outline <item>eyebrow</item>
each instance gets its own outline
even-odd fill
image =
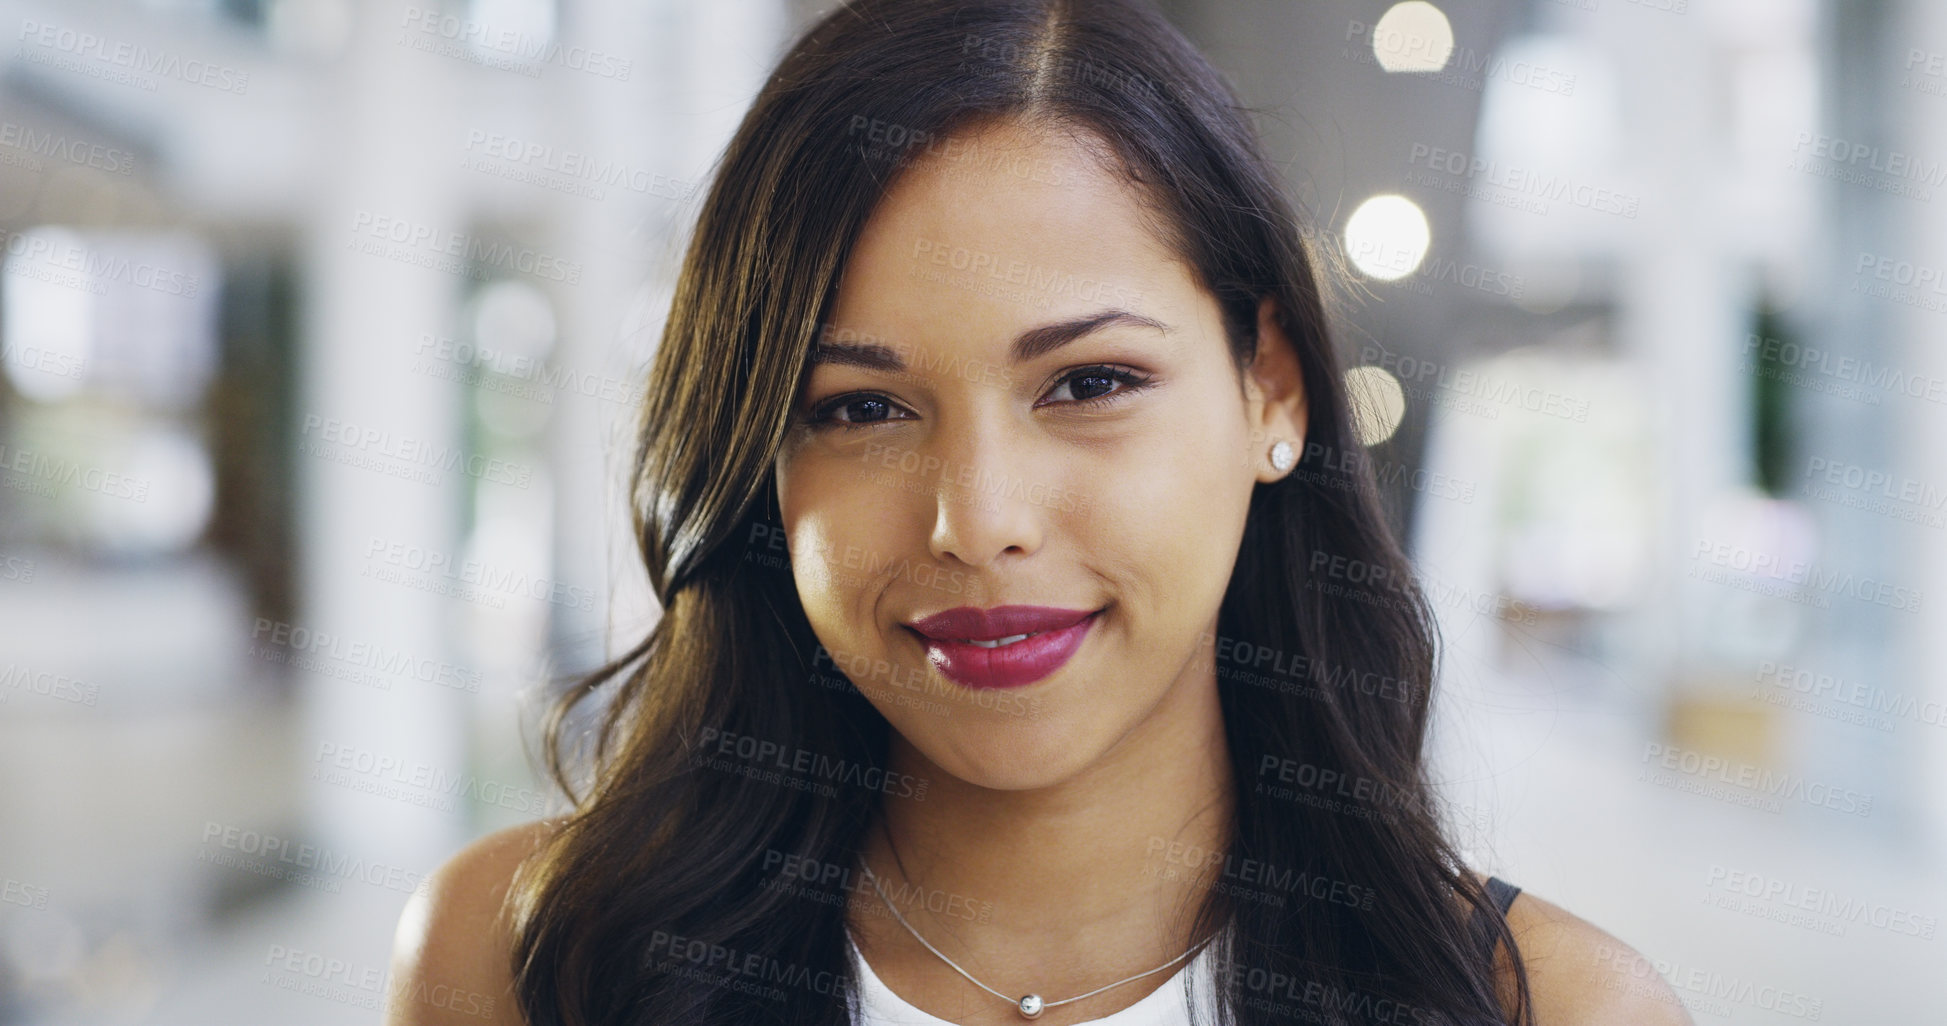
[[[1167,334],[1172,330],[1168,325],[1149,317],[1118,308],[1110,308],[1067,320],[1041,325],[1022,332],[1013,341],[1010,348],[1010,363],[1016,364],[1037,358],[1087,335],[1112,326],[1150,327]],[[812,364],[827,363],[847,365],[889,372],[905,372],[906,366],[896,347],[878,342],[822,341],[814,346],[811,358]]]

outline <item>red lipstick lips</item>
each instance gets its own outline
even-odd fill
[[[930,660],[949,678],[970,688],[1006,688],[1023,686],[1042,679],[1066,663],[1082,643],[1100,611],[1037,606],[1011,605],[986,609],[958,607],[916,620],[907,625],[922,637]]]

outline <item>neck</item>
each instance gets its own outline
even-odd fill
[[[862,858],[902,915],[925,939],[983,982],[1004,992],[1027,979],[1052,1001],[1164,964],[1203,939],[1193,920],[1211,879],[1210,854],[1226,852],[1234,811],[1233,779],[1212,663],[1195,660],[1150,714],[1089,768],[1057,785],[1020,792],[979,787],[945,773],[895,732],[889,754],[891,768],[933,781],[925,802],[884,802],[878,828],[868,833]],[[853,921],[875,963],[932,964],[951,975],[888,914],[868,884],[859,888]],[[1057,1011],[1123,1006],[1169,977],[1168,970],[1095,998]]]

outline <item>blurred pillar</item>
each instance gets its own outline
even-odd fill
[[[631,325],[631,315],[665,241],[666,221],[656,216],[672,204],[667,186],[643,193],[615,187],[599,200],[565,194],[552,199],[552,222],[560,245],[584,265],[580,285],[559,292],[560,328],[557,356],[562,365],[627,384],[604,398],[565,394],[550,425],[549,468],[555,484],[555,556],[559,578],[580,585],[595,596],[593,609],[557,608],[552,622],[550,647],[555,673],[582,672],[627,648],[657,610],[644,585],[629,522],[627,482],[639,401],[639,367],[653,350],[655,324]],[[560,127],[588,151],[675,182],[681,177],[666,144],[672,130],[670,64],[676,46],[677,5],[669,0],[642,3],[585,5],[568,12],[562,28],[566,42],[594,46],[619,39],[632,64],[627,79],[562,75],[554,83],[559,109],[571,115]]]
[[[1902,300],[1885,305],[1894,363],[1922,383],[1947,381],[1947,220],[1947,189],[1938,184],[1947,170],[1947,75],[1937,72],[1947,50],[1947,6],[1936,0],[1902,0],[1891,7],[1883,45],[1875,55],[1877,77],[1894,80],[1885,91],[1886,150],[1911,155],[1932,172],[1921,186],[1931,190],[1928,202],[1889,197],[1881,202],[1900,204],[1901,216],[1888,219],[1884,256],[1893,260],[1896,281],[1902,260],[1914,269],[1915,282],[1901,289]],[[1927,865],[1947,865],[1947,593],[1947,529],[1895,522],[1899,582],[1924,591],[1917,614],[1897,616],[1901,628],[1886,690],[1910,700],[1914,712],[1897,720],[1896,738],[1900,739],[1901,801],[1895,810],[1914,825],[1928,851]],[[1932,499],[1922,500],[1938,515],[1945,511],[1939,497],[1947,487],[1947,407],[1937,389],[1926,399],[1898,396],[1892,478],[1931,490]],[[1847,248],[1855,269],[1861,253]]]
[[[666,178],[645,191],[614,188],[601,201],[563,194],[553,200],[561,246],[584,263],[582,283],[562,293],[559,359],[565,366],[629,383],[627,402],[566,395],[552,423],[549,463],[556,485],[556,554],[559,576],[596,594],[593,610],[557,609],[551,645],[557,672],[581,671],[638,643],[659,614],[631,533],[627,487],[634,450],[642,375],[658,342],[682,253],[707,185],[704,181],[795,27],[781,0],[731,0],[703,5],[672,1],[578,5],[562,28],[573,40],[597,48],[619,39],[635,61],[626,81],[581,74],[556,80],[568,130],[589,151]]]
[[[1822,184],[1823,221],[1817,236],[1828,241],[1813,278],[1821,287],[1801,303],[1817,320],[1807,344],[1828,354],[1811,372],[1828,374],[1846,364],[1919,373],[1924,348],[1902,344],[1895,306],[1859,290],[1855,264],[1862,253],[1904,252],[1903,227],[1918,206],[1910,199],[1889,196],[1866,182],[1827,178]],[[1837,134],[1903,149],[1896,136],[1912,129],[1888,104],[1897,99],[1887,87],[1896,33],[1886,4],[1827,4],[1824,14],[1825,65],[1819,122],[1806,128],[1816,135]],[[1914,690],[1888,678],[1897,670],[1899,640],[1927,627],[1928,610],[1917,616],[1859,598],[1855,590],[1830,596],[1829,608],[1809,608],[1808,629],[1780,662],[1797,674],[1890,693],[1914,694]],[[1891,745],[1879,731],[1821,716],[1791,716],[1793,768],[1809,778],[1874,795],[1874,808],[1857,833],[1897,831],[1901,807],[1915,792],[1897,766],[1894,746],[1919,725],[1897,724]],[[1804,472],[1814,459],[1833,465],[1880,469],[1895,461],[1905,408],[1916,401],[1896,391],[1885,391],[1871,404],[1834,391],[1805,389],[1794,399],[1801,431],[1795,454],[1793,488],[1802,496],[1813,483]],[[1928,577],[1902,550],[1902,539],[1923,532],[1873,512],[1807,496],[1804,506],[1818,526],[1817,571],[1844,580],[1919,584]],[[1809,171],[1828,171],[1840,165],[1802,144],[1792,152]],[[1865,392],[1880,391],[1871,369],[1858,376]],[[1846,705],[1855,699],[1829,690],[1822,693]]]
[[[1730,224],[1710,186],[1726,182],[1730,158],[1722,127],[1723,111],[1702,100],[1714,94],[1720,57],[1709,34],[1695,27],[1618,14],[1608,19],[1608,28],[1627,35],[1608,49],[1630,91],[1630,128],[1644,202],[1639,230],[1623,254],[1615,293],[1619,347],[1658,385],[1650,397],[1656,461],[1667,483],[1656,510],[1665,555],[1653,572],[1639,640],[1647,666],[1659,668],[1680,711],[1688,698],[1711,702],[1714,692],[1729,690],[1712,681],[1710,615],[1719,598],[1712,585],[1685,577],[1691,549],[1706,530],[1704,518],[1712,505],[1749,480],[1749,400],[1736,340],[1741,338],[1751,283],[1735,269]]]
[[[452,131],[450,61],[398,44],[399,7],[387,0],[363,0],[356,9],[354,36],[321,92],[335,103],[323,122],[331,137],[314,151],[339,163],[319,178],[328,184],[307,227],[299,416],[301,625],[342,645],[338,666],[369,651],[450,665],[448,614],[456,600],[435,589],[458,590],[461,558],[457,523],[467,478],[456,470],[425,468],[426,454],[449,453],[461,444],[459,394],[453,382],[412,370],[421,333],[446,336],[462,278],[449,269],[464,259],[438,253],[465,227],[437,138]],[[408,674],[380,674],[389,688],[319,673],[301,674],[311,831],[318,842],[341,854],[423,872],[461,840],[457,817],[316,778],[334,772],[336,753],[352,751],[348,781],[383,780],[377,760],[395,760],[405,774],[422,765],[446,774],[461,772],[467,708],[458,689],[422,683]]]

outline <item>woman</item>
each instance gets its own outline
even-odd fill
[[[487,837],[441,868],[401,921],[392,1022],[479,1021],[421,996],[441,986],[491,1001],[490,1021],[531,1024],[1164,1022],[1556,1023],[1689,1021],[1636,953],[1578,918],[1465,868],[1441,832],[1421,759],[1434,651],[1429,617],[1361,462],[1316,280],[1277,178],[1222,79],[1160,15],[1135,0],[859,0],[824,17],[785,57],[732,141],[701,213],[649,383],[635,482],[641,551],[665,613],[645,641],[566,695],[550,717],[547,756],[556,780],[576,794],[578,754],[593,771],[571,817]],[[569,727],[584,702],[607,703],[592,750],[577,752]]]

